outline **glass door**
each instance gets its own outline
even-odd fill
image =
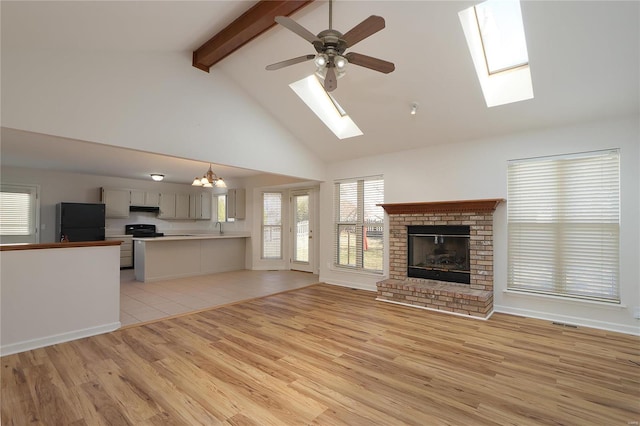
[[[291,197],[292,213],[291,242],[292,251],[291,258],[291,269],[309,272],[314,272],[313,264],[314,244],[313,233],[312,200],[310,191],[295,191]]]

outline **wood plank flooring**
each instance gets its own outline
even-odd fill
[[[575,329],[553,325],[544,321],[497,314],[486,322],[377,302],[371,292],[319,284],[302,289],[121,330],[1,358],[1,425],[404,425],[630,425],[640,421],[640,337],[583,328]]]

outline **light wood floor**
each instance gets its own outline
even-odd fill
[[[473,320],[374,301],[374,293],[320,284],[302,289],[165,320],[1,358],[1,418],[3,426],[32,424],[95,425],[375,425],[506,425],[628,425],[640,421],[640,337],[582,328],[576,329],[553,325],[544,321],[497,314],[488,321]]]

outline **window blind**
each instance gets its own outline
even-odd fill
[[[282,259],[282,193],[275,193],[265,192],[263,195],[263,209],[262,232],[262,259]]]
[[[38,242],[37,233],[37,187],[28,185],[17,185],[3,184],[0,188],[0,233],[3,243],[34,243]]]
[[[334,203],[336,209],[335,216],[335,238],[334,248],[335,258],[334,262],[336,266],[379,272],[383,271],[383,248],[384,212],[382,208],[376,205],[384,202],[384,182],[381,176],[376,177],[360,178],[335,182]]]
[[[619,208],[620,204],[619,153],[617,149],[579,154],[510,161],[508,165],[508,285],[509,289],[573,297],[619,302]]]

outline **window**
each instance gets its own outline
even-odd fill
[[[340,181],[335,183],[335,266],[346,267],[379,273],[383,271],[383,251],[384,210],[375,204],[382,204],[384,200],[384,182],[382,177],[374,177]]]
[[[37,228],[37,224],[39,220],[39,210],[38,187],[29,185],[18,185],[2,184],[0,187],[0,237],[3,244],[28,243],[39,243],[39,238]]]
[[[508,289],[564,296],[619,302],[618,282],[619,268],[619,152],[615,150],[511,161],[508,166]]]
[[[464,10],[458,14],[476,72],[487,106],[492,107],[534,98],[532,81],[526,45],[525,32],[519,0],[489,0]]]
[[[528,56],[524,29],[519,1],[489,0],[475,6],[476,20],[482,43],[487,70],[489,74],[493,74],[528,64]]]
[[[226,193],[221,195],[213,195],[216,202],[216,220],[219,222],[233,222],[235,219],[227,217],[227,197]]]
[[[262,259],[282,259],[282,193],[276,192],[272,193],[266,191],[263,195],[262,243]]]

